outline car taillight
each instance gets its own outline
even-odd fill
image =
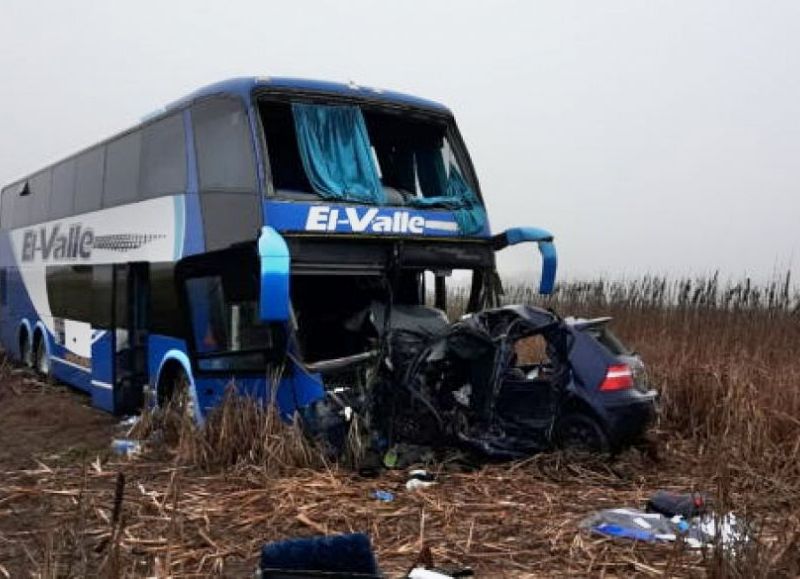
[[[618,391],[632,388],[634,384],[633,375],[631,368],[627,364],[609,365],[605,378],[600,386],[600,391]]]

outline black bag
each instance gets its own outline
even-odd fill
[[[708,509],[708,498],[705,494],[699,493],[676,493],[668,491],[659,490],[648,500],[647,507],[647,511],[659,513],[670,518],[677,515],[681,516],[686,519],[690,519],[696,517],[704,515]]]

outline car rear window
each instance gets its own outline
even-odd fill
[[[586,327],[583,331],[588,333],[604,346],[613,356],[630,355],[631,351],[605,324]]]

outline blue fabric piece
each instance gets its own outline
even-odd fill
[[[460,233],[464,235],[471,235],[479,233],[484,229],[486,222],[486,213],[477,196],[468,185],[455,166],[451,164],[449,174],[444,189],[446,195],[437,197],[421,197],[413,200],[412,205],[420,207],[440,207],[453,210],[458,224]]]
[[[414,156],[416,167],[417,178],[422,196],[428,198],[432,198],[441,197],[447,195],[447,174],[441,150],[438,146],[425,149],[417,149]]]
[[[305,171],[314,191],[323,198],[380,204],[385,202],[385,196],[373,158],[365,121],[359,108],[351,106],[333,106],[293,104],[292,107],[300,155]]]
[[[606,535],[615,537],[626,538],[635,540],[651,542],[656,540],[655,535],[649,531],[631,527],[607,523],[602,523],[592,528],[597,532]]]

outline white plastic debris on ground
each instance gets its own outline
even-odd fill
[[[712,545],[719,541],[724,548],[731,549],[750,541],[751,537],[744,522],[731,513],[722,516],[709,514],[687,519],[679,515],[670,518],[661,514],[626,508],[619,508],[599,511],[587,517],[580,523],[580,527],[589,531],[611,537],[648,542],[674,542],[681,536],[689,548],[700,548]]]

